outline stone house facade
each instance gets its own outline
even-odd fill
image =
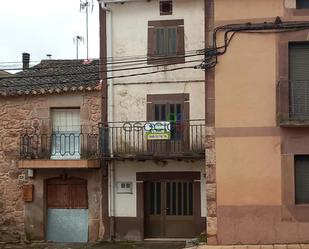
[[[60,146],[72,144],[72,139],[66,137],[67,141],[60,141],[55,132],[55,117],[60,115],[67,122],[72,121],[74,115],[76,124],[81,127],[75,135],[74,140],[80,143],[83,136],[96,133],[101,116],[101,97],[98,72],[98,61],[83,63],[83,61],[69,60],[46,60],[33,67],[0,80],[0,202],[0,241],[15,242],[29,240],[41,241],[46,240],[53,240],[53,230],[57,224],[51,224],[53,218],[50,213],[53,207],[57,210],[67,208],[74,212],[78,210],[87,210],[87,219],[84,228],[87,233],[87,241],[95,241],[99,239],[104,229],[100,221],[101,199],[101,171],[96,157],[85,156],[79,159],[70,160],[70,154],[65,161],[60,159],[68,151],[60,151],[57,158],[51,158],[51,154]],[[67,203],[68,200],[60,200],[56,199],[68,189],[74,194],[75,185],[81,189],[85,187],[85,197],[82,204]],[[42,154],[44,139],[50,138],[45,144],[48,153]],[[81,154],[81,148],[75,146],[72,154]],[[59,135],[64,137],[65,131]],[[91,142],[97,142],[97,138]],[[82,196],[83,191],[79,190]]]

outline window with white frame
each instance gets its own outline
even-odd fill
[[[80,159],[80,153],[81,155],[80,146],[81,142],[80,125],[80,110],[76,108],[72,109],[51,109],[52,125],[52,135],[51,140],[52,146],[51,155],[51,159]]]

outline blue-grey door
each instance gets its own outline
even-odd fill
[[[47,241],[62,242],[88,242],[88,214],[87,181],[82,179],[72,178],[63,179],[56,178],[47,180],[47,210],[46,239]]]
[[[49,208],[47,211],[47,237],[46,235],[48,241],[61,242],[88,242],[88,209],[53,209]]]

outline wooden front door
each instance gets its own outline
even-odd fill
[[[88,242],[88,208],[87,185],[87,181],[82,179],[72,178],[64,179],[56,178],[47,180],[46,185],[47,213],[46,238],[47,241],[62,242]]]
[[[194,203],[193,186],[193,181],[176,181],[157,181],[147,182],[145,185],[145,237],[152,238],[190,238],[195,236],[194,220],[193,213],[193,205],[200,205],[200,203]]]

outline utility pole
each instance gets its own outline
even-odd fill
[[[89,51],[88,40],[89,40],[88,35],[88,31],[89,13],[88,8],[91,7],[91,12],[93,11],[93,7],[94,5],[93,0],[90,1],[92,2],[90,2],[87,0],[80,0],[80,12],[85,11],[86,17],[86,41],[87,59],[89,59]]]
[[[79,57],[78,54],[79,56],[79,44],[80,42],[84,42],[84,38],[82,36],[76,35],[73,39],[74,44],[76,44],[76,59],[80,58]]]

